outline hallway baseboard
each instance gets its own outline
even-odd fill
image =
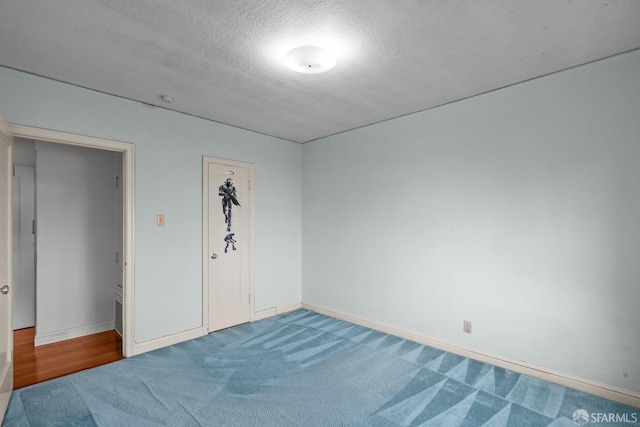
[[[96,324],[78,327],[42,334],[36,334],[34,343],[36,347],[43,345],[76,338],[99,333],[106,331],[113,330],[116,322],[112,321]]]

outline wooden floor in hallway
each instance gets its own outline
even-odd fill
[[[72,373],[106,364],[123,359],[122,352],[122,338],[113,330],[45,345],[34,347],[35,328],[27,328],[14,331],[14,390],[30,385],[63,376]]]

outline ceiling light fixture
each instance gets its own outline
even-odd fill
[[[336,64],[337,60],[336,56],[327,50],[316,46],[300,46],[289,51],[285,54],[284,58],[286,66],[294,71],[307,74],[313,74],[322,73],[331,70]]]

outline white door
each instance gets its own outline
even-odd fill
[[[203,162],[205,215],[203,219],[205,234],[204,274],[208,291],[208,331],[214,331],[251,321],[252,305],[252,205],[251,185],[253,174],[253,164],[216,159],[206,157]]]
[[[13,195],[12,199],[13,209],[13,287],[12,291],[13,299],[13,330],[35,326],[35,200],[34,167],[26,165],[13,165]]]
[[[11,225],[12,221],[11,200],[12,183],[11,176],[12,152],[11,154],[12,138],[6,133],[7,127],[0,115],[0,425],[4,416],[11,394],[13,386],[13,368],[12,364],[13,354],[12,329],[12,300],[10,291],[11,285],[11,258],[12,246]]]

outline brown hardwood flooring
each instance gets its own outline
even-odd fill
[[[14,389],[45,381],[83,370],[99,366],[123,359],[122,354],[122,339],[114,330],[40,346],[34,347],[35,328],[27,328],[14,331]]]

